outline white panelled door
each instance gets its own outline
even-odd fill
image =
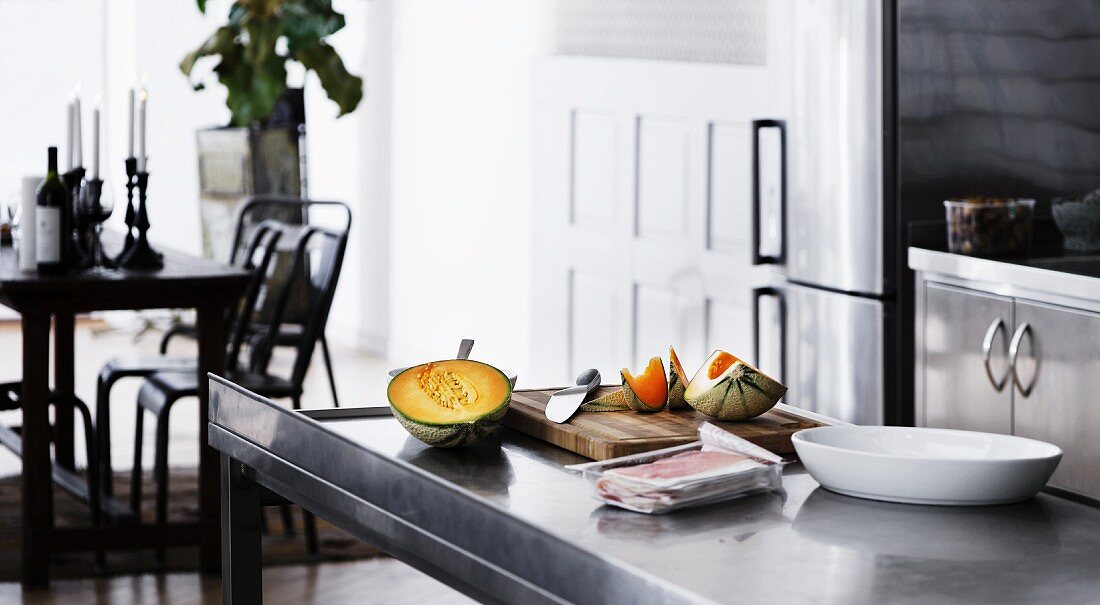
[[[753,120],[785,117],[784,82],[774,74],[784,73],[783,35],[772,35],[785,24],[778,1],[770,5],[768,45],[765,65],[714,65],[634,60],[560,57],[547,60],[536,69],[534,281],[534,373],[525,385],[567,385],[583,368],[598,367],[607,383],[617,383],[620,367],[640,368],[647,358],[658,355],[667,360],[668,345],[674,345],[690,374],[715,347],[753,359],[752,288],[775,281],[766,267],[752,265]],[[762,253],[767,253],[769,239],[778,237],[779,168],[762,140]]]

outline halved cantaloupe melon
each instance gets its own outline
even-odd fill
[[[686,402],[684,395],[688,381],[680,362],[673,347],[669,346],[669,352],[668,393],[668,405],[669,409],[690,409],[690,407]]]
[[[649,362],[645,370],[636,377],[626,368],[621,369],[622,388],[580,406],[581,411],[613,411],[630,409],[641,412],[655,412],[663,409],[667,401],[668,387],[661,358],[655,356]]]
[[[452,447],[470,444],[491,432],[507,411],[511,395],[511,385],[506,375],[495,367],[473,360],[445,360],[418,365],[401,372],[389,384],[387,394],[394,416],[409,433],[426,444],[438,447]]]
[[[787,391],[787,387],[768,376],[755,367],[724,351],[719,350],[714,352],[703,366],[694,375],[684,393],[685,400],[690,406],[706,415],[722,420],[743,420],[760,415],[772,408]]]

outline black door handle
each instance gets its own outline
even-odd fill
[[[787,192],[786,161],[787,151],[785,121],[773,119],[762,119],[752,121],[752,252],[752,264],[784,264],[786,260],[786,234]],[[766,128],[778,128],[780,137],[780,249],[778,255],[761,255],[759,250],[761,235],[761,221],[760,140],[759,133]]]
[[[758,368],[761,364],[759,308],[760,300],[765,296],[774,296],[777,300],[779,307],[780,345],[780,364],[778,380],[782,383],[786,381],[786,368],[787,312],[785,295],[782,290],[774,287],[761,287],[752,289],[753,348],[754,347],[755,362]]]

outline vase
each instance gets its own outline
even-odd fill
[[[240,207],[250,196],[258,194],[285,195],[299,197],[303,195],[302,162],[300,141],[306,131],[302,88],[287,88],[281,96],[271,117],[250,127],[217,127],[198,130],[197,136],[202,236],[204,256],[223,261],[228,260],[235,221]]]

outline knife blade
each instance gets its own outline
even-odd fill
[[[553,394],[547,404],[545,411],[546,416],[550,421],[561,424],[567,421],[583,403],[586,397],[600,385],[600,373],[594,369],[584,370],[577,378],[576,385],[559,391]]]

